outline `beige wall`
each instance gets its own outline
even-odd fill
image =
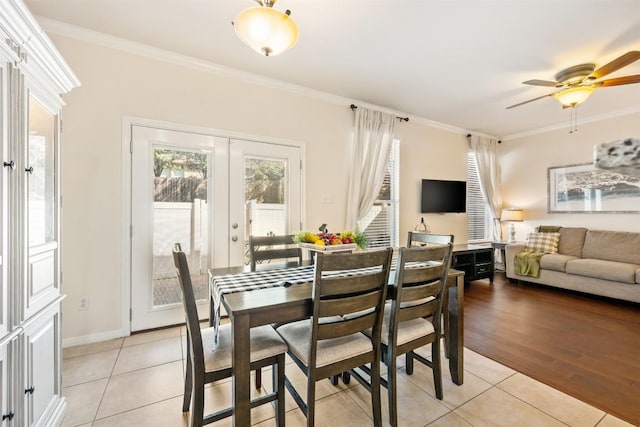
[[[130,160],[122,157],[122,117],[129,116],[304,143],[306,148],[306,226],[311,229],[324,222],[336,231],[344,226],[349,160],[353,115],[347,103],[333,103],[162,62],[59,36],[52,35],[52,40],[83,84],[65,97],[62,161],[63,165],[63,292],[68,295],[63,305],[63,341],[68,345],[114,337],[128,331],[128,324],[122,324],[122,313],[129,307],[122,307],[123,245],[122,164]],[[465,179],[466,140],[462,132],[452,132],[411,121],[397,124],[401,144],[401,237],[419,221],[419,183],[421,178]],[[442,215],[424,215],[433,232],[455,233],[457,242],[466,242],[466,217],[463,213]],[[89,310],[77,310],[79,299],[84,296],[89,297]],[[335,199],[334,204],[320,204],[322,194]]]
[[[516,224],[516,240],[523,240],[538,224],[573,226],[582,226],[590,228],[633,231],[640,231],[640,216],[636,214],[611,214],[589,213],[573,214],[563,213],[547,214],[547,167],[593,162],[593,145],[628,137],[638,137],[640,133],[640,113],[636,113],[591,123],[578,123],[578,133],[568,134],[568,128],[548,132],[503,142],[500,146],[499,155],[502,169],[503,197],[505,206],[525,209],[525,222]],[[558,110],[558,114],[565,114],[568,120],[569,112]]]

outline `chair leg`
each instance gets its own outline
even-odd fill
[[[381,427],[382,423],[381,408],[380,385],[380,362],[379,357],[375,357],[371,364],[371,398],[373,415],[374,427]],[[378,352],[379,355],[379,349]]]
[[[444,335],[445,349],[445,357],[450,358],[449,352],[449,348],[448,343],[450,335],[449,323],[449,314],[448,305],[449,307],[448,298],[448,288],[445,286],[442,297],[442,314]]]
[[[387,385],[388,395],[389,417],[389,424],[393,427],[397,427],[397,389],[396,370],[397,368],[395,355],[392,354],[387,357]]]
[[[306,400],[307,411],[306,415],[307,421],[307,427],[313,427],[315,424],[315,397],[316,387],[315,376],[309,375],[307,379],[307,402]]]
[[[255,387],[258,391],[261,388],[262,384],[261,368],[259,368],[255,370]]]
[[[432,367],[434,382],[434,386],[437,399],[441,400],[443,399],[442,376],[441,369],[440,346],[440,341],[436,336],[436,340],[432,344]]]
[[[337,386],[338,384],[338,375],[334,375],[329,378],[329,379],[331,383],[333,386]]]
[[[412,375],[414,366],[413,365],[413,358],[411,350],[410,352],[405,353],[405,368],[407,375]]]
[[[192,379],[194,380],[193,395],[193,404],[191,408],[190,419],[190,427],[200,427],[203,425],[204,411],[204,378],[200,375]]]
[[[277,366],[272,366],[272,382],[274,389],[277,393],[276,410],[276,425],[279,427],[285,427],[285,388],[284,384],[285,370],[285,356],[283,354],[278,356],[277,361]]]
[[[350,372],[344,372],[340,375],[342,376],[342,380],[345,385],[348,385],[350,382],[350,376],[351,378]]]
[[[183,401],[183,405],[182,412],[188,412],[190,407],[191,398],[193,383],[193,377],[191,356],[190,345],[190,338],[187,333],[187,356],[186,365],[185,384]]]

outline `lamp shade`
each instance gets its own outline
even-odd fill
[[[294,46],[297,42],[299,33],[297,25],[289,16],[290,12],[284,13],[267,6],[259,6],[246,9],[240,12],[233,23],[236,34],[241,40],[257,52],[266,56],[274,56]]]
[[[523,210],[519,209],[503,209],[501,215],[500,220],[503,221],[514,221],[519,222],[523,221]]]
[[[563,106],[569,107],[573,107],[583,102],[594,92],[595,88],[591,86],[575,86],[564,90],[553,95]]]

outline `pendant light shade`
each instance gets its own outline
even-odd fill
[[[272,8],[275,0],[268,2],[258,2],[265,5],[249,8],[244,10],[238,14],[233,23],[234,28],[237,35],[243,42],[257,52],[266,56],[273,56],[283,52],[296,44],[299,34],[297,25],[290,16],[290,11],[281,12]]]

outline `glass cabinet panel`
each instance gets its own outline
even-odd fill
[[[56,116],[48,110],[34,98],[29,97],[29,111],[28,159],[27,168],[31,171],[28,180],[28,229],[29,245],[33,246],[47,243],[56,240],[55,231],[55,160],[54,156],[56,123]]]

